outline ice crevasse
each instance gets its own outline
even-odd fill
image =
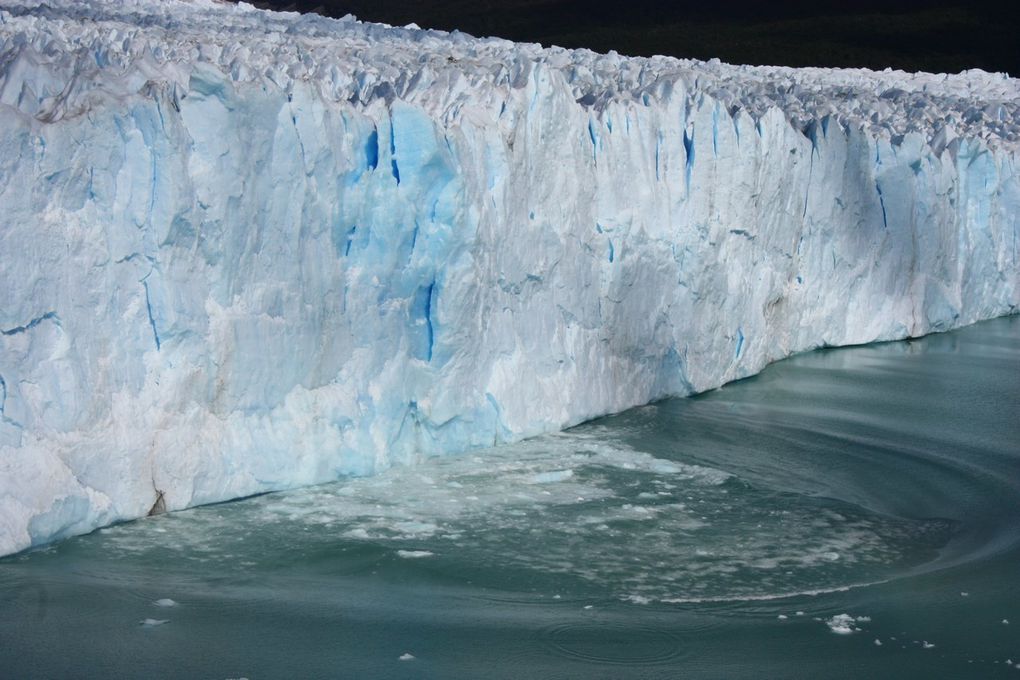
[[[382,470],[392,464],[511,441],[672,395],[700,392],[757,372],[770,362],[810,348],[917,336],[1016,311],[1019,302],[1020,80],[976,70],[956,75],[736,66],[665,58],[632,58],[285,13],[208,1],[6,0],[0,17],[0,555],[147,513],[161,490],[168,510]]]

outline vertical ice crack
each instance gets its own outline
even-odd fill
[[[435,294],[435,279],[426,290],[424,314],[426,323],[428,347],[427,348],[427,361],[431,362],[433,353],[434,343],[434,329],[432,316],[433,302],[433,298]]]
[[[349,256],[350,254],[353,242],[357,229],[357,225],[352,225],[347,232],[346,241],[344,251],[344,256]]]
[[[657,181],[661,180],[660,173],[660,150],[662,142],[662,136],[660,132],[657,137],[655,151],[655,176]]]
[[[884,229],[888,229],[888,225],[886,207],[884,201],[883,193],[880,186],[876,180],[876,188],[880,204],[882,215]]]
[[[291,119],[295,132],[295,136],[298,142],[299,147],[302,159],[302,165],[307,175],[308,173],[308,162],[305,147],[297,124],[296,113],[293,106],[293,95],[288,93],[288,107]]]
[[[683,144],[686,154],[685,171],[686,169],[686,187],[689,193],[691,183],[691,179],[695,158],[694,133],[692,124],[683,132]]]
[[[395,139],[395,129],[393,123],[392,114],[390,117],[390,144],[391,166],[391,172],[398,185],[401,183],[400,174],[396,156]]]
[[[147,281],[152,272],[150,271],[140,282],[142,283],[145,293],[145,300],[149,322],[152,330],[157,351],[161,350],[161,343],[156,324],[152,311],[151,301],[149,287]]]

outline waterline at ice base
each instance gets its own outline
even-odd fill
[[[1020,82],[975,70],[957,75],[753,67],[575,51],[204,2],[12,0],[0,13],[0,555],[144,515],[376,472],[428,458],[512,442],[660,399],[702,392],[756,373],[771,362],[809,349],[916,337],[1015,312],[1020,302],[1020,178]]]

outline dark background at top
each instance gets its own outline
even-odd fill
[[[476,36],[498,36],[514,40],[642,56],[657,54],[703,59],[717,57],[726,62],[769,65],[897,68],[909,71],[955,72],[971,68],[1020,74],[1020,0],[966,2],[958,0],[924,2],[896,0],[757,2],[746,0],[715,2],[634,0],[263,0],[254,3],[257,7],[316,12],[337,18],[352,13],[362,20],[404,25],[413,22],[424,28],[457,29]]]

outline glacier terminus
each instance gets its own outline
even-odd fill
[[[1015,312],[1020,304],[1020,80],[977,70],[955,75],[741,66],[658,57],[636,58],[288,13],[204,0],[4,0],[0,22],[0,555],[146,514],[161,500],[169,510],[380,471],[392,465],[514,441],[669,396],[694,394],[755,373],[771,362],[808,349],[913,337]]]

